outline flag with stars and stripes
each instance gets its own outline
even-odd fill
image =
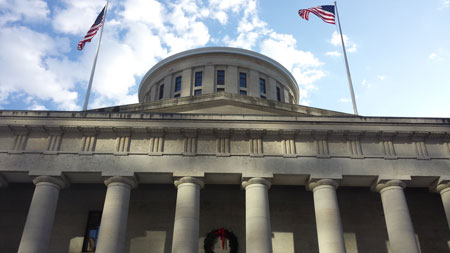
[[[83,49],[86,42],[90,42],[92,39],[96,34],[98,30],[102,27],[104,20],[106,6],[105,6],[100,13],[96,19],[94,23],[89,30],[82,40],[78,43],[78,50],[82,50]]]
[[[335,6],[333,5],[324,5],[320,6],[306,9],[300,9],[298,12],[301,18],[306,19],[304,20],[309,20],[309,14],[312,13],[319,17],[320,18],[325,22],[331,24],[335,24]]]

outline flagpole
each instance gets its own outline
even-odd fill
[[[99,38],[97,46],[96,53],[93,64],[91,72],[90,79],[88,87],[86,94],[84,103],[83,107],[83,111],[86,111],[87,109],[89,99],[91,91],[92,84],[96,66],[98,55],[102,37],[104,25],[105,25],[106,18],[108,6],[109,4],[109,0],[107,0],[106,6],[105,9],[105,13],[103,19],[103,23],[101,29]]]
[[[355,115],[359,115],[358,114],[355,97],[352,83],[347,56],[346,52],[345,47],[341,26],[341,24],[338,13],[337,5],[336,0],[334,3],[336,11],[336,15],[338,20],[338,25],[340,33],[341,39],[341,43],[342,45],[345,62],[348,80],[349,85],[350,89],[353,107],[354,113]]]

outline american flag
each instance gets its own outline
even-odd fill
[[[300,9],[298,12],[301,18],[306,19],[304,20],[309,20],[309,14],[310,12],[314,14],[320,18],[325,22],[331,24],[335,24],[335,14],[334,5],[322,5],[324,6],[320,6],[306,9]]]
[[[105,6],[100,13],[96,19],[94,23],[89,30],[82,40],[78,43],[78,50],[82,50],[83,49],[86,42],[90,42],[97,32],[102,26],[104,22],[105,8],[107,7]]]

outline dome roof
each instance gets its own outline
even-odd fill
[[[264,55],[249,50],[227,47],[206,47],[186,51],[173,55],[159,62],[148,71],[142,79],[139,88],[139,102],[155,101],[163,99],[172,99],[203,94],[222,92],[233,93],[294,104],[299,104],[299,90],[296,80],[288,70],[276,61]]]

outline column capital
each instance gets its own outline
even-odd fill
[[[192,183],[200,186],[201,189],[204,188],[204,183],[202,178],[190,177],[184,177],[176,179],[175,178],[174,184],[177,189],[181,184],[186,183]]]
[[[441,183],[436,186],[435,190],[440,193],[441,193],[441,194],[450,190],[450,182],[446,182],[448,183]]]
[[[62,176],[58,177],[50,176],[39,176],[35,178],[34,177],[33,182],[36,186],[41,183],[50,183],[55,185],[60,189],[62,189],[67,187],[70,185],[68,181]]]
[[[318,180],[314,180],[309,182],[308,185],[308,190],[313,191],[316,187],[320,186],[324,186],[325,185],[335,187],[333,188],[337,189],[339,184],[338,183],[336,180],[330,179],[320,179]]]
[[[129,186],[130,188],[131,189],[136,188],[138,184],[136,178],[134,177],[115,176],[113,176],[104,180],[105,185],[108,186],[112,183],[123,183]]]
[[[390,181],[378,182],[375,188],[376,191],[381,193],[385,188],[393,186],[401,187],[403,190],[406,186],[406,183],[400,180],[388,180]]]
[[[251,178],[242,182],[242,188],[244,188],[244,189],[249,186],[253,184],[260,184],[264,185],[269,189],[271,186],[271,180],[266,178],[262,178],[256,177],[255,178]]]
[[[0,188],[6,187],[8,186],[8,182],[7,181],[4,177],[5,176],[0,175]]]

